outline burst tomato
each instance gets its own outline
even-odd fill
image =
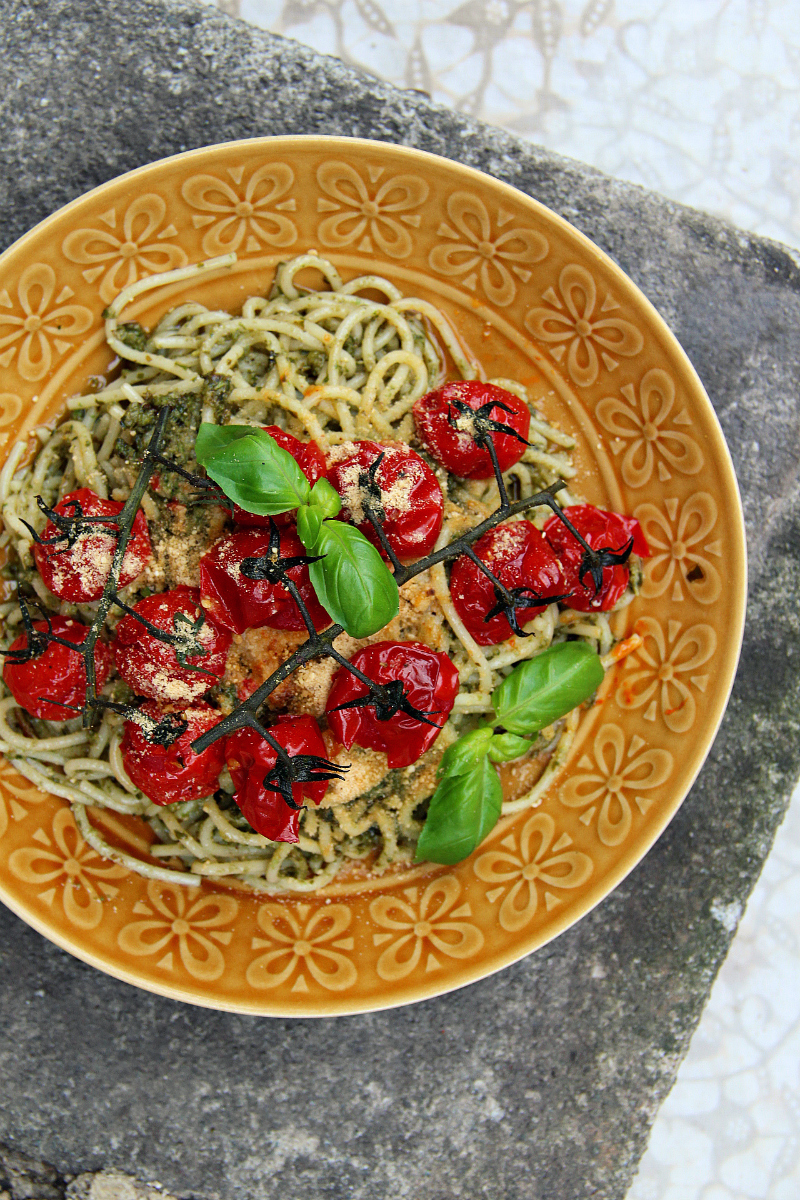
[[[312,440],[304,442],[274,425],[260,427],[273,437],[280,447],[292,455],[306,476],[312,487],[325,473],[326,467],[324,454],[318,444]],[[238,525],[257,528],[269,527],[269,517],[251,513],[234,504],[233,519]],[[292,521],[292,514],[276,514],[273,519],[280,525]]]
[[[366,685],[342,666],[334,677],[326,707],[329,726],[335,737],[348,749],[355,743],[366,748],[386,752],[389,768],[403,767],[412,764],[432,745],[451,711],[459,685],[458,671],[446,654],[435,652],[421,643],[388,641],[370,644],[352,657],[352,664],[377,684],[390,686],[384,697],[385,703],[360,703],[369,694]],[[397,703],[405,700],[406,710]]]
[[[504,586],[517,594],[517,598],[527,600],[531,593],[542,598],[543,604],[532,604],[515,609],[517,622],[521,627],[547,607],[547,597],[559,598],[568,591],[556,555],[539,530],[529,521],[503,523],[487,533],[475,543],[474,551]],[[461,556],[453,565],[450,581],[450,591],[454,606],[470,634],[479,645],[495,644],[511,637],[514,631],[504,612],[500,611],[487,620],[488,615],[501,599],[491,582],[468,556]]]
[[[89,488],[81,488],[67,495],[55,505],[54,511],[62,517],[77,519],[76,536],[70,547],[66,531],[60,529],[49,519],[41,536],[46,544],[35,544],[33,550],[36,565],[43,580],[51,592],[62,599],[78,603],[96,600],[102,595],[110,570],[118,539],[118,528],[111,522],[80,524],[80,517],[118,516],[124,507],[122,503],[102,498]],[[152,555],[147,523],[143,513],[139,511],[135,518],[123,561],[119,586],[124,587],[139,576]]]
[[[473,380],[448,383],[418,399],[414,404],[413,413],[418,436],[431,455],[452,473],[465,478],[484,479],[494,475],[490,452],[477,444],[470,428],[473,418],[461,409],[482,410],[483,416],[513,430],[522,440],[508,433],[496,432],[491,433],[500,468],[504,472],[521,458],[525,448],[530,426],[530,413],[526,404],[515,395],[491,384]]]
[[[65,705],[81,708],[86,698],[86,674],[84,662],[80,655],[57,643],[41,641],[44,648],[37,653],[34,642],[34,657],[25,662],[15,662],[12,656],[28,649],[28,637],[24,633],[11,644],[3,669],[3,678],[17,703],[32,716],[51,721],[65,721],[80,715]],[[51,616],[52,631],[56,636],[81,646],[90,630],[78,621],[58,616]],[[96,686],[99,692],[111,672],[112,659],[110,646],[97,642],[94,651]],[[48,631],[47,621],[33,621],[34,633],[46,638]]]
[[[298,842],[299,812],[289,807],[280,793],[264,787],[264,780],[277,762],[277,752],[253,729],[242,729],[229,736],[225,744],[225,756],[235,788],[234,800],[254,830],[273,841]],[[326,760],[327,751],[318,726],[313,716],[279,716],[268,731],[291,756],[308,754]],[[327,781],[319,783],[305,782],[292,784],[292,799],[301,806],[304,800],[310,800],[319,805],[328,787]]]
[[[144,598],[134,606],[134,611],[158,630],[180,638],[177,645],[161,641],[132,615],[126,615],[117,625],[114,644],[114,658],[119,675],[138,693],[175,707],[186,707],[204,696],[224,674],[231,634],[200,606],[200,595],[197,590],[182,586],[176,589]]]
[[[216,543],[200,560],[201,590],[204,606],[220,625],[241,634],[247,629],[267,626],[280,629],[301,630],[306,628],[299,607],[289,592],[282,584],[248,577],[241,568],[245,560],[266,556],[270,551],[271,535],[268,531],[246,530],[226,536]],[[319,603],[311,583],[307,565],[297,565],[289,569],[288,576],[295,584],[316,628],[320,629],[330,624],[332,620]],[[282,559],[306,556],[306,551],[295,532],[287,528],[279,531],[279,554]]]
[[[155,804],[164,805],[207,797],[215,791],[224,762],[224,739],[215,742],[199,755],[191,749],[191,742],[205,733],[221,719],[220,713],[201,701],[175,715],[187,722],[187,728],[171,745],[165,746],[148,739],[145,727],[134,719],[126,721],[121,747],[124,767],[132,782]],[[149,701],[140,708],[140,713],[159,722],[168,712],[154,701]]]
[[[578,541],[558,517],[552,516],[544,526],[544,535],[558,556],[563,568],[565,580],[565,590],[570,596],[564,602],[567,607],[581,612],[610,611],[627,589],[630,576],[629,567],[625,564],[604,566],[601,586],[596,595],[593,581],[587,574],[581,582],[580,570],[585,551]],[[638,521],[634,518],[602,510],[592,505],[576,505],[565,509],[565,515],[593,550],[605,549],[615,552],[622,552],[632,537],[633,552],[642,557],[650,556],[650,551]]]
[[[341,519],[354,522],[363,534],[380,549],[380,542],[371,523],[364,518],[364,501],[370,497],[379,505],[386,517],[380,523],[393,552],[401,559],[421,557],[431,552],[441,529],[444,502],[442,492],[434,473],[419,455],[402,443],[381,444],[370,441],[353,442],[354,452],[334,463],[328,472],[328,480],[343,500]]]

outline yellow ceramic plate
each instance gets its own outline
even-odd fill
[[[639,517],[651,548],[642,595],[622,614],[622,627],[643,633],[643,649],[609,674],[599,702],[584,718],[567,767],[540,808],[504,819],[470,859],[455,868],[426,868],[350,890],[341,884],[311,898],[275,899],[203,884],[197,891],[145,880],[101,859],[80,839],[65,801],[43,794],[4,763],[0,769],[0,896],[13,911],[60,946],[116,977],[162,994],[212,1007],[259,1014],[308,1016],[359,1012],[421,1000],[484,977],[534,950],[574,923],[613,889],[649,849],[674,814],[703,762],[723,713],[737,662],[744,616],[745,552],[740,502],[729,456],[711,405],[678,343],[646,299],[607,257],[567,223],[523,194],[476,171],[410,149],[338,138],[290,137],[233,143],[194,151],[139,169],[75,201],[23,237],[0,259],[0,453],[60,412],[65,399],[108,365],[101,312],[120,289],[136,279],[233,250],[239,257],[234,268],[148,294],[125,313],[149,323],[189,295],[215,307],[236,308],[246,296],[266,288],[277,262],[313,247],[333,260],[346,277],[374,270],[445,310],[488,372],[522,380],[546,414],[577,437],[581,489],[591,502]],[[148,846],[136,821],[92,812],[92,820],[135,854]]]

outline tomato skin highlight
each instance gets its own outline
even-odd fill
[[[566,607],[581,612],[610,611],[627,589],[630,576],[629,566],[623,564],[604,567],[601,589],[596,595],[591,577],[587,575],[585,583],[580,581],[579,572],[585,549],[555,515],[547,521],[544,527],[544,536],[557,555],[563,567],[565,582],[564,591],[570,594],[563,602]],[[588,504],[568,507],[564,511],[566,516],[593,549],[608,548],[621,551],[633,537],[633,552],[641,557],[649,557],[651,552],[638,521],[634,518],[603,510]]]
[[[336,462],[328,470],[327,479],[342,498],[343,508],[340,519],[350,521],[359,515],[358,478],[360,472],[366,472],[383,453],[383,458],[375,473],[375,480],[382,494],[381,499],[386,516],[382,528],[391,547],[400,560],[422,557],[431,552],[441,531],[444,501],[441,488],[432,470],[418,454],[403,443],[379,443],[371,441],[354,442],[355,452]],[[379,549],[383,549],[372,525],[367,519],[357,523],[357,528]]]
[[[187,662],[203,669],[195,670],[178,663],[174,646],[156,639],[134,616],[127,615],[117,624],[113,647],[115,664],[120,675],[136,692],[174,708],[188,707],[205,695],[224,674],[231,634],[223,628],[200,606],[200,591],[183,586],[144,598],[133,609],[161,631],[174,634],[176,614],[182,613],[193,623],[202,615],[204,620],[196,635],[207,654],[187,656]]]
[[[312,487],[326,472],[325,455],[315,440],[303,441],[286,432],[276,425],[260,426],[260,428],[272,436],[281,448],[290,453],[306,476]],[[234,504],[233,511],[233,518],[237,525],[249,528],[268,528],[270,517],[251,513]],[[280,513],[271,518],[279,525],[285,524],[294,520],[294,513]]]
[[[270,549],[270,532],[249,529],[228,535],[217,542],[200,559],[201,594],[204,607],[221,626],[240,634],[249,628],[268,627],[289,630],[304,630],[306,626],[298,606],[288,590],[280,584],[273,584],[266,580],[252,580],[241,572],[241,564],[247,558],[263,556]],[[310,580],[308,567],[300,565],[289,569],[289,577],[297,586],[316,628],[321,629],[331,624],[331,619],[318,600]],[[280,554],[282,558],[306,555],[306,551],[293,529],[284,527],[280,531]]]
[[[254,830],[271,840],[296,843],[299,839],[299,812],[290,808],[280,793],[263,788],[263,781],[275,765],[277,758],[276,750],[254,730],[245,728],[229,736],[225,742],[225,756],[235,788],[234,800]],[[315,718],[309,715],[297,716],[281,715],[268,731],[290,755],[311,755],[327,759],[327,750]],[[291,786],[294,803],[301,805],[309,799],[316,805],[320,803],[328,787],[328,781],[317,783],[296,783]]]
[[[6,659],[3,668],[3,680],[19,705],[33,717],[51,721],[63,721],[74,719],[78,713],[57,703],[82,707],[86,698],[86,672],[83,660],[79,655],[56,643],[50,643],[43,653],[25,663],[15,663]],[[53,634],[79,645],[84,642],[90,629],[75,619],[51,616]],[[94,651],[96,687],[100,691],[111,671],[112,657],[110,645],[97,641]],[[10,652],[27,648],[28,642],[27,635],[23,634],[10,645]],[[47,633],[47,621],[33,621],[33,629],[39,633]]]
[[[448,419],[449,413],[457,421],[460,414],[454,408],[454,402],[459,401],[476,410],[489,403],[495,405],[488,412],[489,417],[513,429],[527,441],[530,425],[530,412],[527,405],[517,396],[494,385],[473,380],[448,383],[418,399],[412,409],[418,436],[432,457],[449,471],[460,477],[475,479],[491,478],[494,473],[489,451],[479,446],[469,433],[451,425]],[[506,471],[522,457],[527,446],[510,435],[497,432],[491,434],[501,471]],[[495,406],[505,404],[512,412]]]
[[[532,523],[525,520],[501,524],[486,533],[474,545],[473,550],[504,586],[511,590],[517,587],[530,589],[543,596],[561,597],[568,590],[557,556],[542,534]],[[514,636],[514,632],[505,614],[500,612],[488,621],[484,619],[498,601],[493,584],[467,556],[461,556],[453,564],[450,580],[451,597],[455,608],[473,639],[480,645],[493,645]],[[547,608],[547,602],[515,610],[521,627]]]
[[[71,548],[67,548],[66,538],[53,544],[33,544],[33,554],[39,573],[48,589],[59,598],[78,603],[91,601],[102,597],[116,548],[118,531],[111,525],[108,532],[104,524],[93,524],[88,531],[81,534]],[[135,517],[123,562],[119,583],[121,588],[134,581],[141,573],[152,556],[152,549],[145,514],[140,510]],[[54,512],[66,517],[77,516],[74,504],[79,503],[84,516],[116,516],[125,508],[123,503],[102,498],[89,488],[81,488],[63,497],[54,507]],[[41,536],[45,539],[57,537],[60,531],[49,519]]]
[[[386,752],[389,769],[412,765],[433,744],[452,709],[459,686],[458,671],[446,655],[417,642],[384,641],[371,644],[356,653],[350,662],[379,685],[402,680],[409,703],[436,724],[430,725],[401,710],[387,720],[379,721],[374,706],[351,708],[332,712],[337,706],[367,695],[367,686],[342,666],[334,676],[326,706],[328,724],[336,739],[349,749],[354,743],[366,748]]]
[[[215,791],[224,762],[224,740],[220,739],[198,755],[191,748],[191,742],[212,728],[221,719],[221,714],[203,701],[182,711],[180,715],[189,723],[187,729],[171,746],[163,746],[149,741],[140,726],[133,720],[126,721],[121,746],[124,767],[132,782],[155,804],[160,806],[207,797]],[[152,700],[141,706],[142,713],[159,721],[169,711]]]

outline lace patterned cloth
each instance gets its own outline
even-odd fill
[[[675,199],[719,214],[752,231],[800,248],[800,6],[796,0],[433,0],[406,0],[399,6],[384,0],[206,0],[224,11],[366,70],[398,86],[422,89],[440,101]],[[800,797],[799,788],[720,974],[673,1090],[658,1115],[629,1200],[797,1200],[800,1192]],[[715,916],[733,929],[741,913],[721,904]]]
[[[465,0],[403,0],[402,5],[384,0],[205,0],[220,9],[368,71],[400,87],[421,89],[437,100],[677,200],[721,215],[754,232],[800,247],[800,7],[795,0]]]

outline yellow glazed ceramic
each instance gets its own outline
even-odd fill
[[[196,891],[144,879],[98,857],[80,838],[66,803],[40,792],[5,763],[0,768],[0,896],[12,910],[63,948],[114,976],[162,994],[217,1008],[259,1014],[308,1016],[359,1012],[421,1000],[464,985],[521,958],[571,925],[612,890],[653,844],[681,803],[713,740],[732,684],[744,617],[745,553],[740,503],[730,459],[711,405],[679,345],[648,302],[609,259],[564,221],[513,188],[449,161],[391,145],[333,138],[285,137],[213,146],[142,168],[79,199],[27,234],[0,258],[0,453],[58,414],[66,398],[108,366],[101,312],[122,287],[141,277],[235,250],[236,266],[149,294],[125,313],[149,324],[188,294],[215,307],[237,308],[246,296],[265,288],[280,260],[314,247],[332,259],[346,278],[373,269],[445,310],[488,372],[522,380],[546,415],[577,436],[580,489],[594,503],[639,517],[651,549],[642,594],[620,617],[620,629],[642,633],[643,648],[608,675],[598,703],[584,718],[567,767],[540,807],[503,820],[469,860],[454,868],[429,867],[300,899],[258,896],[205,883]],[[143,823],[89,810],[107,836],[136,855],[148,853]]]

